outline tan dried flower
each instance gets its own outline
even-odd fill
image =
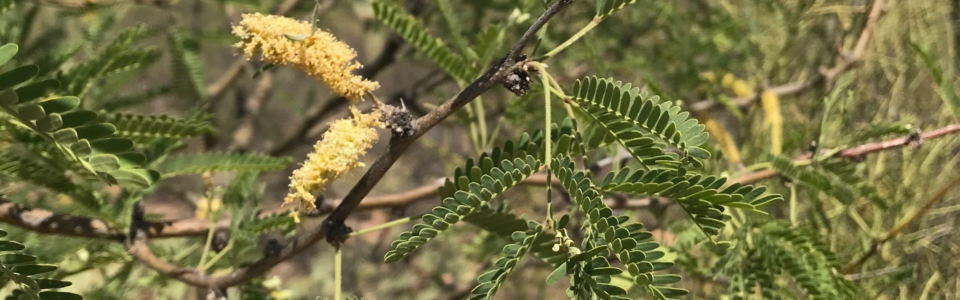
[[[340,41],[330,33],[317,29],[311,35],[311,27],[309,23],[281,16],[255,14],[243,14],[240,26],[233,26],[233,33],[244,40],[235,46],[243,49],[246,58],[251,59],[259,51],[265,61],[278,65],[288,65],[305,72],[325,84],[335,93],[356,102],[365,94],[380,87],[377,82],[367,80],[351,73],[362,66],[354,61],[357,53],[348,45]]]
[[[376,111],[369,114],[362,114],[355,107],[351,107],[353,118],[349,118],[333,121],[322,139],[315,144],[314,149],[300,169],[294,171],[291,177],[289,186],[290,190],[284,201],[284,204],[299,201],[300,208],[307,212],[315,210],[315,196],[325,190],[328,183],[341,177],[354,168],[363,167],[363,163],[359,160],[376,141],[378,137],[376,128],[385,126],[380,119],[380,112]]]

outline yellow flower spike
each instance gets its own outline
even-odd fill
[[[245,57],[249,60],[258,52],[262,55],[264,61],[277,65],[288,65],[303,71],[326,85],[335,93],[356,102],[365,94],[380,87],[377,82],[367,80],[351,73],[362,66],[353,60],[357,54],[350,46],[340,41],[330,33],[318,29],[314,31],[309,23],[281,16],[255,14],[243,14],[240,26],[233,26],[233,33],[244,40],[235,46],[243,49]]]
[[[753,97],[755,93],[751,88],[748,83],[739,79],[737,79],[732,82],[730,89],[735,93],[737,97],[745,98],[749,97]]]
[[[200,219],[208,219],[210,214],[219,212],[222,207],[222,200],[219,198],[215,198],[211,201],[208,200],[208,198],[201,198],[196,204],[197,206],[195,212],[195,218]]]
[[[722,77],[721,82],[721,86],[726,87],[730,87],[734,81],[736,79],[734,75],[730,73],[727,73]]]
[[[351,170],[363,166],[359,160],[378,138],[376,128],[385,126],[380,120],[379,111],[368,114],[362,114],[354,107],[350,107],[354,117],[333,121],[322,139],[315,144],[314,151],[310,153],[300,169],[294,171],[290,178],[289,192],[284,200],[284,204],[299,201],[299,207],[303,210],[309,212],[316,209],[315,200],[315,195],[322,193],[330,182],[341,177]]]
[[[706,115],[699,118],[701,123],[705,126],[705,130],[709,133],[711,138],[718,144],[720,150],[729,162],[736,164],[741,163],[742,159],[738,148],[731,134],[726,130],[715,120]]]
[[[779,155],[782,151],[783,127],[782,128],[783,119],[780,110],[778,95],[770,90],[765,90],[761,95],[761,102],[764,113],[764,126],[770,126],[771,134],[771,154],[775,155]]]
[[[292,211],[291,214],[291,216],[294,222],[298,224],[300,223],[299,213],[296,211]]]
[[[713,72],[709,71],[707,71],[699,73],[699,77],[704,80],[710,82],[715,82],[716,80],[716,76]]]

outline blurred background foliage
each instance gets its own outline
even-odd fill
[[[846,60],[863,34],[874,0],[700,0],[666,1],[642,0],[610,16],[560,54],[545,61],[562,87],[572,90],[574,80],[591,75],[617,78],[693,108],[707,100],[720,104],[690,111],[711,128],[713,158],[705,165],[706,173],[734,177],[768,166],[786,174],[759,182],[789,200],[771,209],[771,217],[745,220],[722,233],[728,240],[749,241],[753,250],[781,245],[770,233],[801,224],[846,267],[877,245],[877,252],[847,276],[865,299],[960,299],[960,223],[958,192],[950,192],[929,211],[887,242],[876,244],[956,178],[960,145],[954,135],[924,141],[920,147],[905,147],[797,171],[829,173],[837,189],[856,190],[857,196],[847,200],[821,187],[800,184],[770,156],[794,157],[809,153],[813,140],[819,149],[841,149],[926,131],[958,122],[953,88],[960,63],[960,1],[888,1],[856,63],[828,80],[812,80]],[[182,151],[234,151],[267,153],[302,160],[329,121],[347,115],[346,107],[323,86],[293,69],[275,68],[260,73],[260,64],[241,61],[230,28],[243,13],[284,11],[286,16],[309,18],[314,1],[210,0],[5,0],[0,41],[21,45],[17,60],[40,65],[40,73],[70,83],[62,88],[82,98],[84,109],[168,115],[187,120],[208,118],[214,129],[180,145]],[[470,226],[459,226],[402,262],[386,265],[381,260],[391,241],[410,224],[361,235],[344,244],[344,291],[366,299],[462,299],[468,294],[480,272],[492,264],[505,242]],[[542,88],[537,83],[529,94],[518,97],[502,88],[491,91],[419,140],[384,178],[372,195],[387,195],[433,184],[471,157],[543,125]],[[419,116],[459,91],[459,82],[376,20],[370,1],[322,1],[318,27],[329,31],[358,50],[363,74],[382,83],[377,95],[389,103],[403,103]],[[62,266],[57,276],[75,282],[71,290],[92,299],[184,299],[205,295],[134,263],[118,243],[68,238],[51,239],[10,227],[11,239],[24,241],[42,260]],[[715,253],[681,210],[665,201],[617,212],[637,216],[672,252],[690,299],[724,299],[737,283],[767,267],[744,246],[733,249],[741,256]],[[418,1],[397,1],[458,54],[479,40],[491,42],[490,59],[503,54],[544,8],[541,0],[494,0]],[[278,266],[265,278],[242,287],[269,297],[306,299],[333,294],[333,251],[320,245]],[[149,213],[166,220],[195,216],[206,188],[197,174],[168,179],[145,197]],[[543,284],[551,269],[538,261],[526,260],[501,289],[499,299],[554,299],[564,297],[564,284]],[[547,25],[535,57],[565,41],[593,20],[594,1],[578,1]],[[275,209],[286,191],[286,177],[298,164],[292,162],[286,169],[264,173],[259,180],[236,181],[234,172],[215,173],[216,185],[242,184],[250,194],[262,188],[262,210]],[[347,223],[356,230],[423,212],[436,204],[435,196],[406,206],[356,213]],[[197,264],[202,237],[154,241],[158,255],[188,264]],[[503,195],[518,213],[543,215],[546,199],[539,188],[519,187]],[[757,97],[764,89],[804,83],[797,92],[777,97],[778,110],[765,109]],[[70,212],[66,204],[15,185],[3,187],[12,195],[33,195],[35,206]],[[805,298],[800,283],[781,278],[767,297]],[[357,172],[329,188],[326,197],[341,198],[362,173]],[[282,233],[275,230],[264,236],[248,236],[249,255]],[[782,137],[777,139],[764,122],[780,119]],[[99,212],[73,212],[108,217],[111,209],[126,211],[130,207],[115,207]],[[616,146],[591,158],[620,157]],[[120,52],[136,63],[116,62]],[[124,64],[115,70],[97,69],[112,64]],[[371,153],[384,151],[383,141]],[[615,158],[610,168],[623,167]],[[558,121],[566,112],[554,110]],[[317,223],[307,219],[299,228]],[[113,221],[124,224],[119,212]]]

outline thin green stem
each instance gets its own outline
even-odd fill
[[[769,162],[761,162],[763,163],[759,163],[748,166],[734,174],[735,175],[730,178],[735,178],[739,177],[744,174],[749,173],[755,172],[764,169],[771,168],[772,164]]]
[[[603,19],[602,17],[595,17],[594,19],[578,32],[572,36],[567,40],[560,45],[553,49],[543,56],[536,60],[542,60],[553,56],[557,54],[565,49],[571,45],[588,32],[598,25]]]
[[[798,209],[797,198],[796,185],[790,185],[789,190],[790,188],[789,213],[790,221],[793,226],[796,226],[798,222],[797,218],[798,216]]]
[[[550,97],[551,92],[545,92],[544,95],[545,123],[545,138],[544,142],[545,146],[545,167],[549,170],[552,158],[552,138],[551,125],[552,121],[551,119],[552,113],[551,109],[552,105]],[[538,70],[541,76],[543,86],[547,90],[550,86],[549,75],[546,70],[546,66],[541,63],[534,62],[533,64]]]
[[[555,220],[552,208],[552,173],[548,166],[546,173],[547,178],[546,182],[547,200],[547,224],[551,224],[558,233],[561,230]]]
[[[419,219],[422,215],[420,215],[403,218],[388,222],[368,228],[367,228],[354,232],[351,233],[347,236],[352,237],[380,230],[402,224],[407,223],[415,219]]]
[[[209,228],[205,244],[202,252],[200,261],[197,266],[198,269],[205,265],[206,260],[211,246],[215,230],[217,228],[216,221],[208,218]],[[213,207],[212,206],[212,201],[211,197],[206,197],[208,213],[208,215],[214,213],[209,209]]]
[[[230,250],[231,250],[234,244],[235,243],[231,240],[224,248],[224,249],[219,252],[215,255],[205,264],[200,268],[201,271],[205,271],[209,269],[226,254]]]
[[[335,253],[335,297],[334,295],[335,300],[340,300],[342,291],[342,253],[341,248],[337,245]]]
[[[479,134],[477,126],[477,123],[472,120],[476,115],[474,110],[471,106],[467,105],[468,106],[463,107],[468,114],[471,120],[469,122],[469,131],[471,138],[473,142],[473,146],[475,154],[479,155],[482,151],[480,147],[481,147]]]
[[[564,93],[562,88],[553,76],[548,73],[546,73],[550,82],[551,86],[550,91],[558,95],[564,106],[570,118],[576,121],[576,118],[572,106],[569,102],[569,97]]]
[[[483,104],[483,101],[475,101],[471,102],[476,106],[476,117],[479,129],[480,145],[486,145],[488,140],[488,130],[485,118],[485,112]],[[477,98],[480,100],[480,97]]]

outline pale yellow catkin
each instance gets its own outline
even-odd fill
[[[243,14],[239,26],[233,26],[233,33],[243,40],[235,45],[243,50],[246,59],[251,59],[259,52],[264,61],[277,65],[287,65],[303,71],[329,87],[333,92],[346,98],[355,103],[367,93],[379,88],[378,82],[366,80],[352,72],[362,66],[353,60],[357,54],[350,46],[340,41],[330,33],[318,29],[313,30],[309,23],[281,16],[254,14]]]
[[[761,102],[764,113],[764,128],[769,128],[771,137],[771,147],[770,152],[774,155],[779,155],[782,151],[783,129],[783,120],[779,103],[778,95],[772,91],[768,89],[761,94]]]
[[[720,84],[721,82],[721,86],[728,88],[729,88],[736,79],[734,75],[730,73],[726,73],[722,78]]]
[[[753,97],[755,94],[753,90],[748,83],[739,79],[735,79],[730,88],[734,93],[738,97],[742,98],[746,98]]]
[[[321,140],[316,143],[313,152],[309,154],[307,159],[299,169],[295,170],[290,178],[289,192],[284,200],[284,204],[299,202],[299,207],[303,210],[309,212],[316,209],[315,200],[315,195],[322,193],[330,182],[341,177],[351,170],[365,165],[359,160],[376,141],[378,137],[376,128],[383,127],[379,111],[368,114],[362,114],[354,107],[350,107],[354,117],[333,121]]]
[[[699,73],[699,77],[704,80],[712,83],[716,81],[716,76],[713,72],[707,71]]]
[[[728,73],[722,77],[721,82],[721,86],[729,89],[738,97],[743,98],[747,98],[752,97],[755,95],[754,91],[747,82],[743,80],[738,78],[734,74]]]
[[[738,147],[730,134],[717,122],[712,118],[705,116],[699,118],[701,123],[704,125],[706,130],[718,145],[721,151],[730,163],[738,164],[742,161]]]

